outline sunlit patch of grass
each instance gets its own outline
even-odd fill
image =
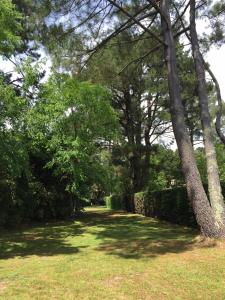
[[[225,299],[225,243],[220,241],[204,240],[193,230],[137,215],[114,212],[101,208],[90,208],[77,220],[73,222],[61,222],[41,226],[10,231],[2,231],[0,235],[0,299],[26,300],[31,299],[92,299],[144,299]]]

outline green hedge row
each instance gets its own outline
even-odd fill
[[[160,219],[179,224],[184,225],[196,227],[196,223],[194,215],[190,203],[187,198],[186,188],[181,187],[179,188],[169,189],[161,191],[147,192],[143,192],[135,194],[134,200],[135,212],[147,216],[156,217]]]
[[[112,194],[114,195],[107,196],[104,198],[105,204],[108,209],[117,210],[123,210],[125,209],[125,205],[123,197],[120,195]]]
[[[35,221],[47,221],[53,219],[63,219],[67,218],[72,215],[73,209],[73,205],[72,200],[69,194],[64,191],[57,190],[53,187],[47,189],[39,182],[32,182],[28,184],[25,191],[24,186],[18,186],[15,182],[11,181],[4,180],[0,180],[0,227],[14,227],[21,223],[27,223]]]
[[[197,225],[193,211],[189,200],[187,194],[186,187],[177,187],[177,188],[162,190],[161,191],[145,192],[136,193],[134,197],[134,202],[135,212],[147,216],[154,217],[174,223],[193,227],[197,227]],[[223,195],[225,195],[225,184],[222,184]],[[204,188],[207,190],[207,187]]]

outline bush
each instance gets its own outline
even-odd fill
[[[134,194],[130,193],[128,193],[123,196],[124,203],[124,207],[127,212],[132,212],[133,214],[134,210]]]
[[[134,195],[134,200],[135,212],[147,216],[154,217],[174,223],[188,226],[193,227],[197,227],[197,225],[193,211],[192,207],[188,199],[187,194],[186,187],[179,187],[175,188],[158,191],[146,192],[139,192]],[[225,185],[223,182],[222,187],[223,194],[225,197]],[[205,186],[205,190],[207,191],[207,186]]]
[[[122,196],[120,195],[112,194],[114,195],[108,196],[104,198],[106,206],[108,209],[117,210],[124,210],[125,206],[124,204],[124,200]]]
[[[22,178],[19,180],[0,180],[0,227],[14,227],[19,224],[35,221],[47,221],[55,219],[66,219],[72,215],[73,211],[73,202],[70,194],[63,189],[63,187],[46,186],[38,180],[33,180],[29,182]]]
[[[160,191],[148,192],[143,192],[135,194],[134,200],[135,206],[135,212],[147,216],[154,217],[174,223],[182,225],[193,226],[191,227],[196,227],[196,222],[194,216],[193,211],[187,198],[187,193],[185,187],[179,187],[181,188],[168,189]]]
[[[11,227],[12,225],[16,225],[21,222],[23,211],[22,202],[18,199],[16,199],[16,191],[15,184],[13,181],[9,180],[1,180],[0,183],[0,227],[3,227],[7,225],[7,227]]]
[[[91,206],[92,203],[91,200],[87,199],[79,199],[80,206],[83,208],[86,207]]]

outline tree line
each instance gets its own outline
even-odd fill
[[[220,181],[223,176],[221,161],[224,140],[223,129],[223,103],[218,82],[204,56],[212,45],[222,46],[224,39],[224,11],[225,3],[221,1],[153,1],[123,1],[107,0],[93,1],[89,0],[15,1],[3,0],[2,5],[2,33],[0,37],[0,50],[2,58],[12,62],[16,67],[14,73],[1,72],[2,131],[2,181],[12,180],[16,188],[19,177],[27,182],[25,190],[33,189],[32,183],[39,182],[46,186],[46,178],[35,173],[37,169],[41,172],[49,172],[56,192],[59,184],[70,196],[73,209],[79,208],[81,199],[102,198],[103,194],[122,193],[128,197],[128,209],[132,211],[133,194],[148,188],[157,189],[168,187],[174,184],[186,184],[189,199],[191,203],[202,234],[209,237],[225,238],[225,208]],[[40,59],[40,53],[45,51],[52,63],[51,77],[44,80],[44,63]],[[200,37],[197,32],[198,18],[204,18],[209,24],[209,34]],[[168,149],[173,142],[173,132],[178,150],[174,152]],[[208,197],[203,186],[206,180],[208,185]],[[156,172],[159,166],[165,165],[164,171]],[[200,140],[203,149],[195,150]],[[162,155],[169,156],[164,164]],[[206,79],[206,72],[210,75],[211,79]],[[161,163],[156,164],[157,158]]]

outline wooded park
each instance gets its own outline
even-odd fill
[[[123,0],[0,0],[0,247],[0,299],[117,299],[225,299],[225,123],[224,84],[220,82],[207,56],[214,49],[223,52],[225,41],[225,1],[209,0]]]

